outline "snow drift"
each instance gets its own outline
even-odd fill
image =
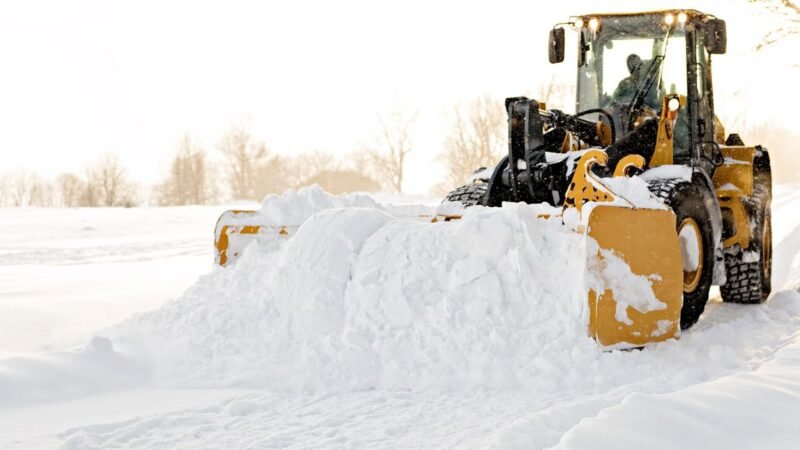
[[[525,386],[544,376],[561,377],[598,349],[587,335],[586,284],[599,282],[585,279],[586,239],[565,229],[558,219],[536,219],[543,206],[514,205],[503,209],[474,208],[460,221],[426,224],[395,217],[393,209],[361,200],[330,198],[310,189],[282,197],[267,198],[261,213],[303,221],[296,234],[280,245],[251,245],[233,267],[217,270],[199,281],[184,297],[154,312],[136,318],[104,333],[120,347],[151,356],[154,383],[165,386],[218,386],[243,385],[295,390],[438,387]],[[288,212],[298,203],[298,211]]]

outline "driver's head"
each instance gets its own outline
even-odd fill
[[[634,54],[630,54],[627,59],[627,67],[631,75],[635,73],[642,65],[642,60],[638,55]]]

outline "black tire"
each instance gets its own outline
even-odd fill
[[[680,235],[685,230],[694,231],[701,241],[700,245],[701,253],[694,271],[684,269],[684,281],[683,304],[681,311],[681,329],[688,329],[698,321],[706,305],[713,280],[714,254],[715,248],[710,214],[704,203],[703,196],[699,188],[691,182],[680,179],[666,179],[649,183],[650,191],[672,209],[676,216],[676,229]],[[682,244],[682,255],[686,256]]]
[[[446,197],[444,201],[451,202],[459,202],[466,208],[473,206],[482,204],[488,188],[488,184],[481,182],[469,184],[460,187],[450,192]]]
[[[772,258],[772,235],[770,205],[771,199],[768,186],[764,184],[757,184],[754,188],[753,196],[745,201],[745,208],[751,218],[751,245],[746,251],[737,244],[725,250],[726,283],[719,288],[724,302],[746,304],[757,304],[765,302],[771,292]]]

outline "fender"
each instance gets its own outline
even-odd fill
[[[502,158],[493,171],[488,183],[487,190],[481,203],[482,206],[498,207],[502,206],[503,199],[508,198],[508,194],[503,191],[509,189],[504,185],[502,180],[503,174],[508,165],[508,154]]]
[[[757,183],[760,182],[767,184],[769,191],[770,197],[772,197],[772,180],[771,163],[769,153],[767,149],[760,145],[756,145],[756,151],[753,164],[754,166],[754,178]]]

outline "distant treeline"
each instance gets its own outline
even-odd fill
[[[53,180],[45,179],[30,170],[25,169],[0,176],[0,206],[83,207],[136,206],[146,204],[165,205],[200,205],[235,200],[261,200],[269,193],[278,193],[316,183],[331,193],[355,192],[402,191],[407,155],[414,150],[414,131],[417,117],[415,113],[397,111],[389,115],[378,117],[375,137],[371,143],[348,155],[336,155],[320,150],[296,156],[288,156],[274,152],[242,125],[231,126],[209,152],[187,134],[178,141],[167,172],[161,183],[148,187],[133,182],[128,171],[114,153],[107,154],[80,173],[63,173]],[[438,194],[464,183],[476,168],[494,164],[502,154],[505,129],[505,113],[501,103],[486,97],[481,97],[454,107],[450,126],[440,158],[446,170],[436,188]]]

